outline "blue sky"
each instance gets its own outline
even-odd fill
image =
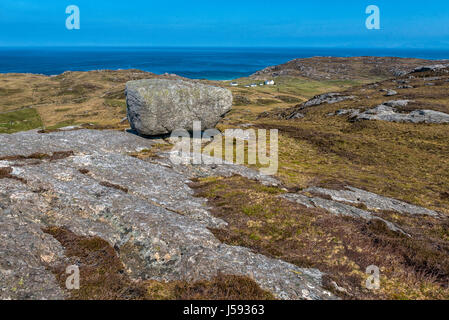
[[[0,0],[0,46],[89,46],[94,45],[109,46],[190,46],[299,47],[375,47],[402,48],[449,48],[449,0],[420,1],[416,0],[347,0],[343,1],[327,0],[225,0],[130,0],[126,1],[96,0]],[[381,9],[381,30],[367,30],[365,26],[365,8],[373,3]],[[81,30],[67,30],[65,26],[66,15],[65,8],[69,5],[77,5],[81,12]]]

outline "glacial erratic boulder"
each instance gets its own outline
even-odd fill
[[[178,129],[193,130],[193,121],[200,121],[203,129],[214,128],[224,115],[231,110],[233,100],[231,91],[226,89],[202,84],[178,80],[147,79],[128,82],[126,86],[127,116],[132,128],[142,135],[152,136],[159,135],[168,134]]]

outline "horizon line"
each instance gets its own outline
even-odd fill
[[[357,47],[335,46],[225,46],[218,46],[212,45],[208,46],[204,45],[190,45],[182,46],[160,45],[155,46],[149,45],[98,45],[85,44],[81,45],[0,45],[0,49],[17,48],[68,48],[72,49],[77,48],[147,48],[151,49],[164,48],[177,49],[181,48],[208,49],[277,49],[337,49],[360,50],[400,50],[404,51],[409,50],[429,50],[442,51],[446,50],[449,51],[449,47],[397,47]]]

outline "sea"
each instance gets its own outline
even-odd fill
[[[23,48],[0,47],[0,73],[29,73],[49,75],[56,75],[68,71],[85,71],[109,69],[113,70],[128,69],[138,69],[158,74],[170,73],[193,79],[224,80],[229,80],[247,76],[268,66],[281,64],[296,58],[304,58],[318,56],[348,57],[355,56],[387,56],[430,59],[434,60],[443,59],[449,59],[449,49],[442,50],[432,49],[361,49],[335,48],[207,48],[128,47],[43,47]]]

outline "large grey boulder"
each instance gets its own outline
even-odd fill
[[[302,105],[304,107],[310,107],[320,105],[325,103],[330,104],[341,102],[346,100],[355,99],[355,96],[347,96],[343,95],[340,93],[327,93],[319,95],[318,95],[309,100]]]
[[[127,108],[128,119],[132,128],[142,135],[146,135],[150,136],[168,134],[178,129],[193,130],[193,121],[200,121],[203,129],[209,129],[215,127],[224,115],[231,110],[232,104],[232,93],[226,89],[202,84],[178,80],[147,79],[128,82],[126,86]]]
[[[292,108],[290,112],[289,112],[285,115],[280,117],[287,120],[291,120],[304,118],[304,113],[303,113],[306,108],[317,106],[324,104],[333,104],[348,100],[355,99],[355,96],[346,96],[340,93],[327,93],[318,95],[303,103],[298,106]]]

